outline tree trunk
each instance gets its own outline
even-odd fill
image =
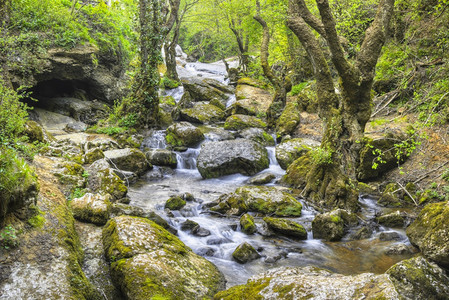
[[[140,68],[135,78],[131,94],[126,101],[122,102],[122,109],[125,114],[135,119],[138,127],[149,126],[158,126],[159,98],[158,94],[160,77],[158,67],[162,61],[161,54],[161,48],[164,40],[173,26],[177,16],[180,0],[171,0],[169,4],[162,0],[140,0],[139,5],[140,39],[140,51],[141,63]]]
[[[274,96],[272,102],[269,107],[267,111],[267,118],[268,126],[272,128],[281,115],[284,108],[286,104],[286,98],[287,94],[291,89],[291,81],[287,78],[279,78],[273,74],[271,66],[270,67],[268,59],[269,55],[269,49],[270,35],[268,26],[265,20],[261,17],[260,12],[260,3],[258,0],[256,1],[257,9],[257,15],[253,18],[263,27],[263,33],[261,45],[260,55],[261,65],[265,76],[271,83],[275,90]]]
[[[358,206],[358,194],[355,189],[356,179],[356,169],[359,163],[359,154],[366,124],[371,114],[371,88],[374,76],[375,66],[384,42],[389,22],[393,12],[394,0],[380,0],[375,20],[367,30],[361,49],[354,64],[347,61],[336,30],[336,24],[327,0],[316,0],[321,20],[313,16],[308,9],[304,0],[290,0],[288,25],[298,38],[304,47],[312,64],[317,88],[318,113],[324,124],[322,144],[319,150],[311,152],[308,171],[305,179],[301,184],[304,189],[303,194],[324,207],[329,208],[341,207],[354,211]],[[312,29],[319,33],[326,41],[330,51],[332,62],[337,70],[339,78],[341,94],[336,93],[332,76],[322,49]]]

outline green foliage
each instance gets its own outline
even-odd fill
[[[10,248],[18,246],[19,241],[17,237],[15,228],[11,225],[9,225],[5,227],[0,231],[0,245],[5,249],[10,249]]]
[[[74,189],[70,195],[69,194],[68,200],[72,200],[76,198],[80,198],[84,196],[86,194],[86,190],[82,188],[78,187]]]
[[[180,83],[165,76],[161,78],[161,87],[165,88],[166,89],[172,89],[177,88],[180,84]]]
[[[332,150],[326,149],[319,147],[310,150],[310,155],[313,163],[319,165],[323,166],[327,165],[331,165],[333,162],[332,158],[333,152]]]
[[[299,94],[303,89],[307,87],[309,83],[307,82],[302,82],[298,84],[293,86],[290,93],[291,96],[295,96]]]

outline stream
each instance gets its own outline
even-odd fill
[[[214,200],[224,193],[231,193],[237,188],[244,185],[250,177],[238,174],[203,180],[196,168],[196,161],[201,145],[194,148],[189,148],[184,152],[176,152],[178,164],[177,170],[156,167],[129,188],[130,205],[155,211],[177,229],[179,238],[195,252],[214,263],[224,274],[228,282],[227,287],[245,283],[249,277],[271,268],[285,266],[307,266],[311,265],[328,269],[341,274],[355,274],[367,272],[382,273],[395,263],[412,255],[387,255],[386,251],[396,244],[410,245],[404,231],[383,227],[376,224],[374,232],[369,239],[335,242],[325,242],[312,237],[311,223],[317,212],[303,200],[302,217],[293,219],[304,226],[308,233],[308,240],[298,241],[281,236],[247,235],[241,232],[238,218],[229,217],[225,218],[207,213],[203,208],[203,204]],[[226,83],[225,77],[226,72],[223,64],[187,63],[185,67],[178,67],[180,77],[190,77],[195,76],[212,78]],[[232,257],[233,250],[243,242],[248,242],[258,250],[262,257],[246,264],[238,264]],[[372,222],[377,212],[388,212],[388,210],[377,205],[376,200],[368,198],[360,198],[362,209],[358,217],[365,222]],[[187,202],[186,206],[179,211],[167,212],[164,208],[165,201],[171,196],[190,192],[195,198],[195,202]],[[152,135],[144,140],[142,148],[166,148],[165,131],[155,131]],[[207,236],[196,236],[181,230],[180,225],[189,218],[211,233]],[[270,167],[260,173],[269,172],[276,175],[275,183],[285,174],[276,161],[274,147],[267,147],[270,160]],[[392,241],[380,241],[379,234],[383,232],[396,232],[398,237]],[[183,93],[183,87],[165,92],[179,101]],[[262,217],[254,216],[260,233],[264,231]],[[204,143],[218,139],[211,130],[206,136]],[[228,104],[236,100],[230,98]]]

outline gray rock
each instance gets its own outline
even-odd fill
[[[255,141],[265,146],[273,146],[275,145],[275,141],[273,137],[264,130],[261,128],[249,128],[242,130],[239,134],[240,137],[251,140]]]
[[[240,173],[246,175],[253,175],[261,171],[269,166],[269,161],[267,152],[265,148],[259,144],[253,141],[242,139],[237,139],[237,140],[214,142],[209,142],[204,144],[197,159],[197,166],[200,173],[203,178],[213,178],[231,174]]]
[[[110,203],[111,196],[107,194],[105,195],[88,193],[83,196],[79,198],[75,198],[70,202],[74,217],[78,220],[95,224],[102,225],[106,224],[109,218],[111,209],[111,201]]]
[[[304,155],[313,148],[319,147],[320,143],[316,141],[311,139],[301,138],[297,138],[295,139],[291,139],[283,142],[276,146],[276,158],[279,164],[283,169],[287,169],[290,164],[294,161],[300,157]]]
[[[113,166],[114,167],[121,170],[130,171],[135,173],[139,175],[143,174],[150,166],[147,161],[144,153],[137,149],[129,148],[124,149],[110,150],[103,152],[107,160],[110,161]]]
[[[146,157],[151,164],[153,165],[162,166],[166,166],[174,168],[176,168],[177,164],[177,162],[176,153],[172,151],[164,149],[150,149],[145,153]]]
[[[400,237],[399,233],[392,231],[388,231],[390,232],[381,232],[379,235],[379,240],[384,241],[397,241],[401,240],[401,235]]]
[[[245,242],[238,246],[235,250],[232,255],[234,259],[238,262],[242,264],[252,261],[261,257],[254,247],[249,244],[249,243]]]
[[[259,174],[249,179],[248,182],[249,184],[260,185],[266,184],[272,182],[276,177],[275,175],[269,172],[267,172],[265,173]]]
[[[195,146],[204,139],[204,136],[200,129],[187,122],[180,122],[174,124],[167,128],[166,140],[168,144],[174,147],[180,147],[178,146],[188,147]]]

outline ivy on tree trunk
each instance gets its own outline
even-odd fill
[[[375,67],[386,38],[386,34],[393,11],[394,5],[394,0],[380,0],[374,21],[366,31],[364,40],[354,63],[348,62],[336,30],[336,22],[333,16],[328,0],[316,0],[320,18],[313,15],[308,8],[304,0],[289,0],[288,26],[298,38],[305,49],[311,62],[316,82],[319,117],[323,120],[324,130],[321,148],[310,155],[309,168],[305,179],[301,184],[304,189],[303,194],[327,208],[341,207],[351,210],[356,210],[358,206],[358,195],[355,188],[356,178],[356,170],[359,163],[359,154],[366,124],[370,118],[372,101],[371,89],[375,72]],[[329,67],[325,57],[325,50],[313,31],[315,31],[326,40],[331,56],[331,60],[337,71],[339,78],[339,92],[336,91]]]

